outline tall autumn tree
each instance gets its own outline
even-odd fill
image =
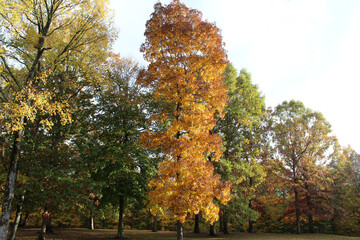
[[[7,132],[12,134],[12,144],[8,172],[2,204],[2,210],[0,218],[0,239],[6,239],[12,206],[18,164],[21,152],[21,143],[27,123],[34,122],[38,115],[49,116],[42,119],[40,123],[42,128],[49,128],[53,126],[52,117],[57,116],[63,124],[70,121],[71,101],[81,90],[95,82],[97,74],[96,68],[104,61],[110,43],[114,37],[114,32],[109,25],[111,21],[108,13],[107,1],[91,0],[87,1],[79,0],[45,0],[37,1],[27,0],[21,1],[5,0],[0,3],[0,70],[0,122]]]
[[[227,101],[226,88],[222,80],[224,70],[228,62],[220,31],[214,24],[202,20],[202,16],[199,11],[188,8],[177,0],[173,0],[169,5],[164,6],[160,3],[155,4],[151,19],[147,22],[145,34],[146,40],[141,49],[146,60],[150,63],[146,71],[141,72],[137,83],[154,88],[153,96],[167,105],[158,113],[153,115],[150,120],[164,124],[163,131],[145,131],[142,136],[142,144],[149,149],[161,149],[166,156],[166,160],[160,164],[158,175],[149,185],[153,188],[149,193],[154,215],[157,206],[170,210],[178,222],[178,239],[182,239],[182,225],[189,214],[196,214],[201,210],[206,219],[212,223],[218,218],[219,207],[214,203],[214,198],[218,198],[224,205],[229,199],[229,185],[223,184],[220,180],[220,176],[213,174],[214,168],[207,157],[211,157],[212,161],[218,161],[221,155],[221,139],[219,135],[210,133],[216,123],[214,115],[221,115]]]
[[[326,152],[333,143],[334,138],[330,135],[331,131],[330,125],[325,119],[321,113],[315,112],[305,107],[301,102],[293,100],[289,102],[285,101],[276,107],[273,114],[273,131],[274,143],[276,151],[276,157],[283,165],[283,173],[280,177],[285,181],[289,191],[294,198],[288,208],[288,213],[295,213],[296,223],[296,232],[301,234],[301,228],[300,224],[301,214],[306,214],[309,227],[309,231],[314,233],[314,215],[318,214],[322,201],[318,201],[324,193],[326,183],[327,170],[325,166]]]

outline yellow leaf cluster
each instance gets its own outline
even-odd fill
[[[102,82],[102,77],[99,70],[107,57],[108,49],[116,34],[111,25],[111,15],[108,9],[108,0],[65,0],[61,1],[3,0],[0,4],[0,28],[4,32],[0,52],[0,69],[1,77],[0,88],[2,95],[0,106],[0,119],[2,126],[5,126],[7,131],[13,131],[21,129],[24,123],[34,121],[36,116],[44,115],[40,123],[44,128],[50,128],[53,124],[50,116],[59,115],[63,124],[71,120],[67,96],[60,96],[59,92],[68,92],[64,89],[79,89]],[[47,73],[41,73],[48,70],[56,77],[47,82]]]
[[[141,49],[145,57],[150,63],[147,70],[141,72],[137,82],[143,85],[154,88],[153,96],[162,100],[169,106],[167,110],[153,116],[151,120],[159,123],[168,122],[168,127],[160,131],[144,131],[141,140],[143,146],[152,149],[161,149],[167,157],[165,161],[161,163],[158,175],[150,184],[152,190],[148,193],[151,200],[151,205],[169,210],[178,221],[184,222],[187,216],[202,211],[209,222],[214,222],[218,216],[219,207],[214,203],[214,198],[219,199],[224,205],[230,198],[230,185],[222,183],[219,176],[214,174],[214,168],[209,159],[213,161],[218,161],[222,153],[220,136],[211,132],[217,122],[213,119],[216,114],[221,115],[227,102],[226,88],[223,82],[223,72],[228,62],[226,52],[223,47],[220,31],[214,24],[202,20],[200,11],[190,9],[178,1],[174,1],[165,7],[159,3],[155,4],[155,10],[147,24],[147,28],[145,34],[146,40]]]
[[[53,100],[54,92],[46,88],[35,87],[32,81],[29,84],[18,92],[14,92],[9,98],[9,101],[1,103],[0,108],[1,113],[0,118],[1,124],[7,128],[5,129],[9,132],[21,130],[24,126],[24,122],[33,122],[38,115],[51,115],[49,116],[59,115],[62,123],[65,124],[72,121],[71,120],[68,101],[64,100],[60,102]],[[45,73],[33,81],[38,83],[37,85],[42,86],[46,84],[48,73]],[[40,121],[40,123],[43,127],[49,129],[54,125],[50,118],[45,118]]]
[[[217,220],[219,208],[214,202],[215,198],[219,199],[222,204],[226,204],[230,199],[230,185],[222,183],[219,176],[213,174],[213,167],[211,163],[205,159],[202,161],[192,158],[186,160],[172,161],[169,159],[165,162],[162,163],[157,178],[150,182],[150,187],[154,188],[149,193],[151,205],[156,206],[160,206],[165,209],[169,209],[174,215],[177,220],[184,222],[186,218],[189,214],[196,214],[202,211],[206,220],[212,223]]]

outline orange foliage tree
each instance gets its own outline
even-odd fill
[[[297,233],[301,233],[301,225],[302,215],[306,215],[310,234],[315,232],[315,228],[314,221],[324,217],[324,212],[328,212],[326,204],[325,204],[329,194],[328,186],[331,181],[328,176],[328,169],[326,165],[328,151],[334,143],[335,139],[331,134],[331,129],[330,125],[325,119],[321,113],[313,111],[307,108],[299,101],[290,100],[290,102],[284,101],[282,104],[278,105],[273,113],[273,138],[276,151],[275,156],[282,166],[281,174],[278,181],[284,181],[287,191],[294,197],[289,205],[287,211],[287,215],[295,216],[296,220],[296,229]]]
[[[221,155],[221,140],[220,136],[211,132],[215,125],[214,115],[221,115],[227,101],[226,88],[222,80],[225,67],[228,63],[227,56],[219,29],[212,23],[202,20],[202,16],[199,11],[188,8],[177,0],[173,0],[169,5],[164,6],[160,3],[156,3],[151,18],[147,23],[145,32],[146,40],[141,49],[146,60],[150,63],[146,71],[141,72],[138,79],[138,83],[154,89],[153,96],[162,103],[159,112],[151,116],[151,121],[162,127],[155,129],[150,129],[144,132],[141,140],[144,147],[151,149],[161,149],[166,156],[166,160],[160,164],[158,175],[150,184],[152,188],[149,195],[154,215],[160,209],[168,209],[178,221],[178,230],[189,214],[196,214],[202,210],[206,219],[211,223],[217,220],[219,208],[214,202],[215,197],[225,204],[230,198],[230,185],[220,181],[220,176],[213,174],[213,166],[209,160],[218,161]]]

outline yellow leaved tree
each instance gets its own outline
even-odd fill
[[[85,89],[101,81],[98,69],[106,58],[109,47],[115,36],[115,32],[111,27],[111,17],[109,13],[107,0],[2,0],[0,4],[0,118],[1,132],[13,135],[8,172],[2,203],[2,209],[0,219],[0,239],[5,239],[7,235],[14,193],[19,157],[21,153],[20,144],[28,123],[33,122],[39,123],[41,128],[51,128],[55,119],[63,124],[71,121],[71,114],[74,108],[72,101],[82,89]]]
[[[160,3],[155,4],[151,19],[147,22],[145,34],[146,40],[141,49],[146,60],[150,63],[147,69],[139,74],[138,83],[154,89],[153,95],[163,106],[157,114],[153,114],[150,120],[160,128],[150,129],[144,132],[141,140],[144,147],[151,149],[161,149],[167,159],[160,164],[157,177],[149,184],[152,189],[149,193],[153,214],[157,213],[158,209],[168,209],[178,221],[178,239],[182,239],[182,226],[187,216],[203,211],[205,219],[211,223],[217,220],[219,208],[214,201],[216,197],[223,205],[230,199],[230,185],[220,181],[220,176],[213,174],[214,167],[210,161],[218,161],[221,155],[221,137],[212,131],[216,124],[215,115],[221,116],[227,101],[226,88],[223,82],[223,72],[228,63],[227,56],[219,29],[214,24],[202,20],[202,16],[199,11],[188,8],[178,1],[174,0],[168,5],[164,6]]]

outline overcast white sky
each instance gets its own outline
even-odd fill
[[[359,110],[360,96],[360,0],[354,0],[220,0],[182,0],[188,7],[200,10],[203,14],[203,18],[215,23],[221,29],[229,59],[237,69],[246,68],[252,75],[252,79],[265,96],[267,106],[274,107],[285,100],[300,100],[309,108],[315,111],[321,112],[332,126],[333,134],[337,136],[343,146],[350,145],[360,154],[360,114]],[[120,30],[118,39],[113,50],[126,57],[131,57],[143,64],[147,64],[139,51],[140,46],[144,41],[145,24],[153,10],[153,6],[158,0],[110,0],[110,7],[114,9],[116,25]],[[161,3],[168,4],[171,0],[162,0]]]

